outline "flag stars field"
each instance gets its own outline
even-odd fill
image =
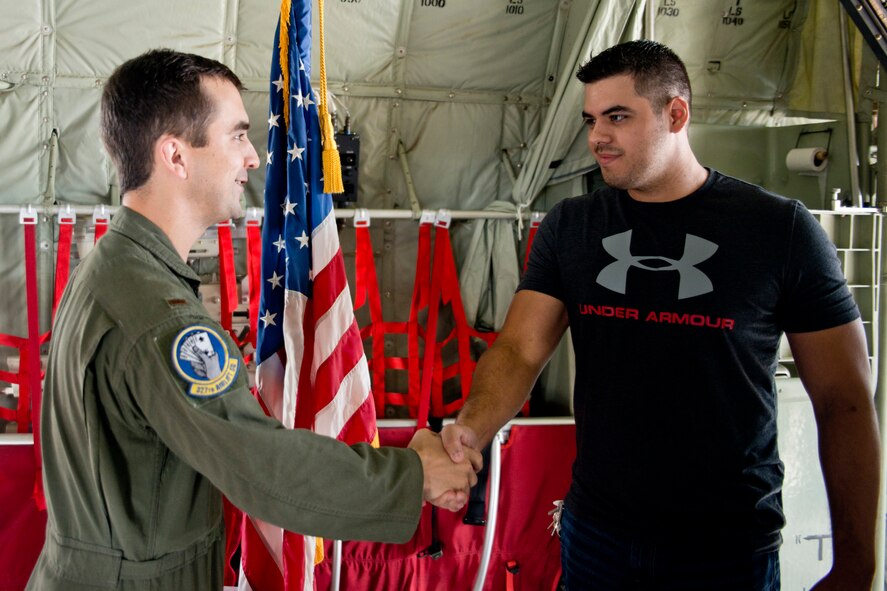
[[[300,246],[300,249],[308,247],[309,241],[309,237],[303,229],[301,236],[295,237],[295,240],[299,242]]]
[[[260,318],[260,319],[264,324],[265,329],[270,325],[276,325],[275,318],[277,315],[276,313],[272,313],[267,309],[265,315]]]
[[[276,288],[281,286],[281,281],[284,277],[277,275],[276,270],[272,272],[272,276],[265,281],[269,282],[272,286],[272,289],[276,289]]]

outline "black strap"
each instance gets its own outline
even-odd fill
[[[491,445],[489,445],[482,451],[483,461],[483,468],[477,475],[478,480],[475,486],[471,489],[466,510],[462,520],[464,524],[476,526],[484,526],[486,523],[486,494],[489,472]]]

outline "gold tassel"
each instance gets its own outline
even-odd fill
[[[291,12],[291,0],[282,0],[281,5],[279,23],[279,61],[283,83],[282,87],[285,129],[289,128],[289,71],[288,60],[289,38],[289,20]]]
[[[318,102],[320,123],[323,139],[323,147],[322,160],[324,180],[324,192],[331,194],[344,192],[341,169],[341,163],[335,140],[335,131],[333,127],[327,103],[328,96],[327,87],[327,78],[325,56],[325,50],[323,8],[323,0],[318,0],[318,18],[320,61],[320,96]]]
[[[316,546],[316,550],[314,564],[315,567],[321,563],[324,559],[324,539],[320,537],[316,537],[315,540]]]
[[[323,141],[324,145],[322,156],[324,180],[324,192],[332,194],[344,192],[340,157],[335,140],[335,134],[329,113],[324,113],[324,120],[323,124],[325,129]]]

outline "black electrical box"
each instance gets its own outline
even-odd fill
[[[359,134],[343,132],[335,135],[340,158],[344,192],[340,194],[332,194],[334,203],[339,206],[353,206],[357,204],[358,176],[360,144]]]

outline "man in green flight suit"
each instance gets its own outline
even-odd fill
[[[46,541],[27,589],[75,591],[89,589],[222,589],[224,530],[221,493],[249,514],[292,531],[332,538],[398,542],[408,540],[417,526],[423,499],[453,510],[463,506],[480,464],[479,454],[460,464],[451,463],[435,434],[420,430],[406,449],[350,445],[303,430],[289,430],[264,414],[249,391],[246,369],[237,348],[218,323],[209,318],[197,296],[199,278],[185,263],[190,247],[210,225],[242,215],[240,200],[249,170],[258,168],[258,157],[246,134],[249,125],[238,78],[223,64],[195,55],[157,49],[123,64],[109,79],[102,97],[102,137],[119,173],[123,204],[106,235],[76,270],[59,307],[51,347],[41,421],[44,477],[48,510]]]

